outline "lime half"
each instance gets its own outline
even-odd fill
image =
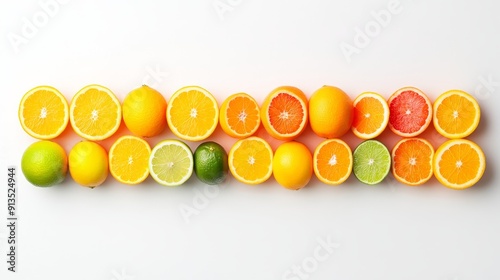
[[[367,140],[358,145],[358,146],[353,153],[353,171],[358,180],[366,184],[372,185],[382,182],[388,174],[391,166],[391,157],[389,151],[385,145],[376,140]]]
[[[156,145],[153,149],[149,161],[149,167],[151,176],[159,183],[166,186],[179,186],[189,179],[193,172],[193,155],[189,147],[183,142],[176,140],[164,140]]]

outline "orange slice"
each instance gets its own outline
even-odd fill
[[[339,139],[328,139],[319,144],[315,150],[313,158],[313,164],[314,172],[319,180],[330,185],[337,185],[342,183],[347,180],[351,173],[353,165],[353,161],[352,152],[349,146],[343,141]]]
[[[223,102],[220,111],[220,118],[219,122],[224,132],[230,136],[241,139],[252,135],[256,132],[260,125],[260,113],[258,105],[254,98],[245,93],[238,93],[230,96]]]
[[[150,144],[144,140],[135,136],[122,136],[111,146],[109,153],[109,168],[112,175],[116,180],[122,183],[134,185],[142,182],[149,176],[149,159],[151,152]]]
[[[432,176],[433,172],[432,163],[434,154],[434,150],[431,144],[426,140],[419,138],[407,138],[399,141],[392,150],[392,163],[393,161],[392,170],[393,176],[399,181],[405,184],[412,186],[420,185],[428,181]]]
[[[67,126],[69,118],[69,114],[68,103],[64,96],[56,89],[50,86],[37,86],[26,93],[23,97],[20,103],[18,113],[19,120],[23,129],[31,136],[40,139],[52,139],[58,136],[64,131]]]
[[[264,127],[269,134],[273,137],[280,140],[292,140],[299,136],[305,129],[308,122],[308,103],[305,94],[298,88],[290,86],[282,86],[273,90],[266,98],[261,109],[261,120]]]
[[[262,183],[269,179],[272,174],[272,166],[273,152],[269,144],[264,140],[258,137],[251,137],[237,141],[229,151],[229,167],[230,171],[237,180],[244,183],[253,185]]]
[[[180,89],[175,92],[168,103],[167,110],[167,121],[170,128],[175,135],[184,140],[199,141],[206,139],[213,133],[217,126],[219,117],[219,111],[217,102],[213,95],[205,89],[198,86],[188,86]]]
[[[473,133],[480,121],[480,108],[478,102],[469,94],[460,90],[450,90],[440,95],[433,104],[434,116],[433,122],[436,129],[442,136],[453,139],[462,138],[466,137]]]
[[[354,117],[352,127],[353,134],[362,139],[371,139],[380,135],[385,129],[389,121],[389,108],[387,102],[380,94],[372,92],[364,92],[357,97],[353,102],[354,110]]]
[[[113,135],[119,128],[122,118],[121,104],[113,92],[104,86],[93,84],[85,87],[78,91],[73,98],[70,105],[70,121],[75,133],[84,138],[90,140],[97,141],[106,139]]]
[[[459,190],[469,188],[479,181],[484,173],[486,166],[486,161],[485,156],[481,148],[472,141],[464,139],[455,139],[451,140],[448,140],[439,147],[435,154],[433,164],[435,177],[445,186],[450,188]]]
[[[389,128],[396,134],[403,137],[414,137],[425,131],[430,124],[432,119],[432,105],[428,97],[419,89],[412,87],[405,87],[398,90],[389,98],[388,103],[390,112],[389,123]]]

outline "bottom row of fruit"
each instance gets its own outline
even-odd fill
[[[136,136],[123,136],[116,141],[109,150],[109,156],[104,148],[97,143],[89,141],[79,142],[72,148],[68,156],[60,145],[51,141],[40,141],[29,146],[23,155],[21,165],[23,173],[28,181],[36,186],[47,187],[61,183],[66,176],[68,169],[74,181],[80,185],[93,188],[102,184],[110,172],[115,179],[126,184],[138,184],[144,181],[149,175],[160,184],[168,186],[177,186],[186,182],[194,172],[199,180],[207,184],[221,184],[226,178],[229,172],[240,182],[253,185],[263,183],[273,175],[276,181],[285,188],[297,190],[306,186],[314,173],[320,181],[330,185],[337,185],[345,182],[352,172],[359,181],[372,185],[382,182],[391,170],[394,177],[399,181],[408,185],[420,185],[428,181],[433,175],[445,186],[455,189],[464,189],[472,186],[480,180],[484,172],[486,163],[484,154],[480,147],[472,141],[464,139],[450,140],[444,143],[435,151],[433,147],[427,140],[419,138],[407,138],[400,140],[390,152],[384,144],[376,140],[367,140],[358,145],[353,153],[345,142],[339,139],[329,139],[320,143],[312,154],[304,144],[293,141],[281,144],[274,153],[266,141],[258,137],[251,137],[237,141],[233,146],[228,155],[222,146],[214,142],[205,142],[199,145],[193,154],[188,145],[178,140],[165,140],[157,144],[152,150],[146,141]]]

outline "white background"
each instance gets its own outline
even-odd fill
[[[0,279],[90,279],[114,280],[147,279],[301,279],[286,272],[294,266],[306,265],[302,279],[418,279],[455,280],[500,278],[500,194],[498,172],[498,134],[500,78],[499,1],[461,1],[401,0],[397,10],[383,26],[375,24],[374,15],[389,6],[390,0],[364,1],[267,1],[263,0],[131,1],[72,1],[52,7],[52,14],[45,23],[43,1],[0,1],[0,48],[2,100],[0,104],[1,139],[0,200]],[[22,130],[17,118],[17,108],[22,95],[36,85],[49,84],[61,90],[69,100],[75,92],[89,83],[100,83],[112,89],[121,100],[134,88],[147,83],[158,89],[168,99],[181,86],[198,84],[211,91],[220,103],[232,93],[243,91],[250,93],[260,102],[275,87],[286,84],[297,86],[309,96],[324,83],[343,88],[353,98],[363,91],[376,91],[387,97],[400,87],[411,85],[421,88],[433,101],[441,92],[458,87],[476,96],[482,108],[480,128],[469,138],[481,145],[487,156],[487,170],[480,183],[465,191],[448,190],[433,179],[422,187],[406,187],[390,178],[374,187],[361,184],[352,176],[340,187],[328,187],[314,178],[306,189],[295,192],[281,188],[273,179],[254,188],[239,183],[231,177],[218,188],[208,188],[193,177],[186,185],[176,188],[161,187],[151,179],[136,187],[120,185],[111,177],[100,187],[92,190],[76,185],[69,176],[63,184],[48,189],[32,187],[20,173],[20,159],[25,148],[35,141]],[[18,273],[6,272],[6,172],[10,164],[18,168]],[[329,238],[337,247],[321,261],[313,260],[319,240]],[[57,141],[68,151],[78,139],[70,129]],[[369,44],[355,43],[356,29],[364,30],[368,27],[371,35]],[[211,140],[221,141],[228,150],[234,141],[218,130]],[[300,140],[306,142],[312,150],[321,140],[309,131]],[[359,49],[348,57],[340,50],[343,42]],[[391,148],[398,139],[386,131],[381,139]],[[198,212],[186,219],[181,214],[182,207],[194,207]],[[424,134],[437,146],[444,140],[431,131]],[[344,138],[353,149],[360,142],[349,133]],[[152,145],[173,135],[168,131],[150,141]],[[218,13],[213,4],[227,3],[229,10]],[[31,33],[23,34],[27,21],[37,24]],[[14,36],[24,37],[18,44],[11,42]],[[205,197],[207,191],[218,194]],[[199,143],[189,143],[194,149]]]

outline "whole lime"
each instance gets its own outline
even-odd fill
[[[65,179],[68,168],[68,161],[66,153],[60,145],[51,141],[40,141],[34,143],[27,148],[22,156],[21,165],[22,172],[28,181],[32,184],[39,187],[49,187],[60,183]]]
[[[219,144],[215,142],[210,141],[202,143],[198,146],[194,153],[194,169],[195,173],[199,180],[207,184],[214,185],[222,183],[226,178],[228,174],[228,157],[226,152],[224,148]]]

